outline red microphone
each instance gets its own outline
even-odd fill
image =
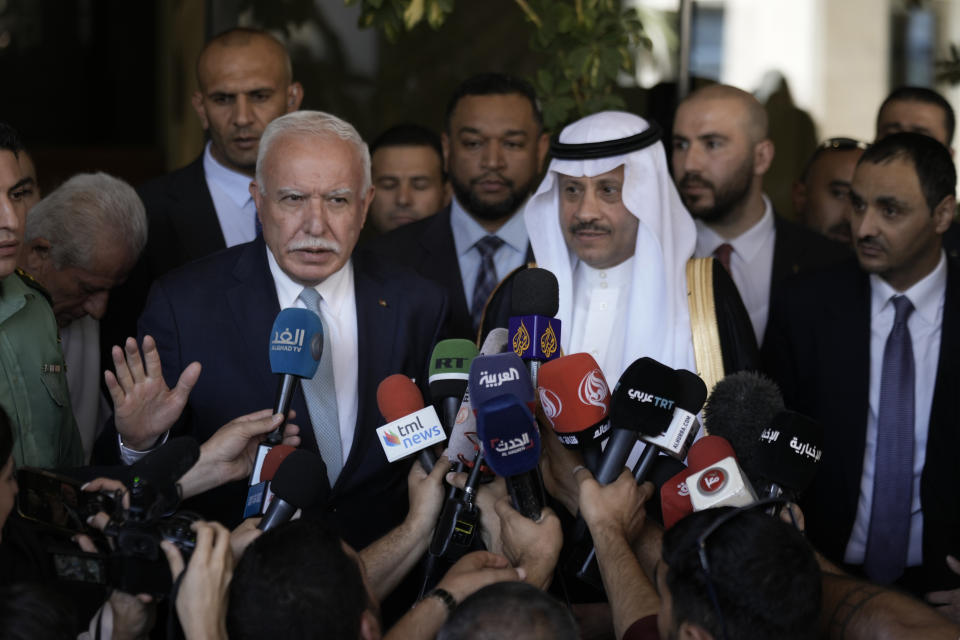
[[[412,380],[402,374],[394,374],[384,379],[377,388],[377,405],[387,424],[376,430],[388,461],[392,462],[419,451],[419,459],[427,474],[431,471],[436,461],[436,456],[427,447],[445,440],[446,436],[433,406],[425,407],[422,394]]]
[[[757,497],[751,484],[737,462],[736,457],[729,442],[718,436],[710,436],[708,444],[702,444],[709,438],[704,438],[693,446],[701,445],[694,462],[700,469],[688,475],[687,480],[691,503],[694,511],[723,506],[744,506],[757,502]]]
[[[611,394],[604,375],[593,357],[585,353],[574,353],[542,364],[538,374],[538,391],[542,409],[561,443],[568,448],[581,451],[587,467],[595,474],[598,467],[601,455],[601,443],[610,430],[609,413]]]
[[[713,465],[723,459],[734,456],[733,448],[727,440],[721,437],[709,435],[703,437],[692,445],[688,454],[688,460],[689,466],[669,479],[661,488],[661,506],[664,528],[669,529],[677,522],[694,511],[687,482],[687,478],[695,473]]]
[[[280,464],[293,452],[297,450],[294,446],[280,444],[273,446],[264,458],[259,475],[260,482],[265,483],[263,498],[261,506],[261,515],[266,512],[275,494],[272,490],[271,483]]]

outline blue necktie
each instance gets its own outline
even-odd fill
[[[474,328],[479,328],[485,304],[498,282],[496,270],[493,257],[496,252],[504,243],[502,239],[494,235],[487,235],[482,238],[474,245],[480,254],[481,261],[474,287],[471,309]]]
[[[877,419],[877,444],[873,496],[865,559],[865,572],[870,579],[881,584],[889,584],[901,576],[906,565],[910,530],[913,477],[915,410],[915,368],[911,337],[906,322],[914,307],[906,296],[898,295],[891,298],[895,309],[895,320],[884,349]]]
[[[323,350],[318,368],[312,379],[303,379],[301,383],[316,440],[320,454],[326,466],[331,488],[333,487],[342,468],[342,449],[332,359],[333,355],[328,327],[320,310],[321,296],[312,288],[308,287],[303,289],[299,297],[305,303],[307,308],[317,313],[323,325]]]

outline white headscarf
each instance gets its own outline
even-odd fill
[[[524,217],[537,265],[556,274],[559,284],[559,318],[562,324],[561,344],[568,353],[573,313],[573,271],[578,256],[566,246],[559,219],[558,174],[580,177],[594,177],[624,165],[623,202],[629,212],[639,219],[631,286],[624,319],[626,330],[622,359],[618,370],[604,372],[612,386],[628,365],[638,358],[647,356],[674,368],[695,369],[686,287],[685,266],[695,249],[696,233],[694,222],[682,203],[668,171],[663,143],[657,142],[647,147],[627,154],[588,160],[552,160],[544,180],[525,206]],[[623,139],[645,131],[650,126],[643,118],[626,112],[607,111],[588,116],[566,127],[559,136],[560,143],[577,144]]]

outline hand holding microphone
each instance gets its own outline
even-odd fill
[[[402,374],[394,374],[384,379],[377,388],[377,401],[379,409],[387,423],[376,430],[388,461],[393,462],[418,452],[421,465],[428,474],[432,470],[437,457],[428,448],[443,441],[447,438],[433,406],[425,407],[421,392],[411,380]]]

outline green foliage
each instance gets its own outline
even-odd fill
[[[530,80],[542,100],[544,120],[548,129],[556,130],[572,120],[601,110],[623,108],[625,103],[618,91],[617,79],[623,74],[632,76],[635,70],[633,50],[640,46],[650,46],[643,35],[641,22],[635,9],[621,10],[620,0],[513,0],[523,15],[536,28],[529,44],[531,51],[542,53],[547,61]],[[402,34],[425,22],[433,29],[438,29],[453,10],[454,0],[345,0],[346,4],[361,4],[360,26],[380,29],[392,43]]]

